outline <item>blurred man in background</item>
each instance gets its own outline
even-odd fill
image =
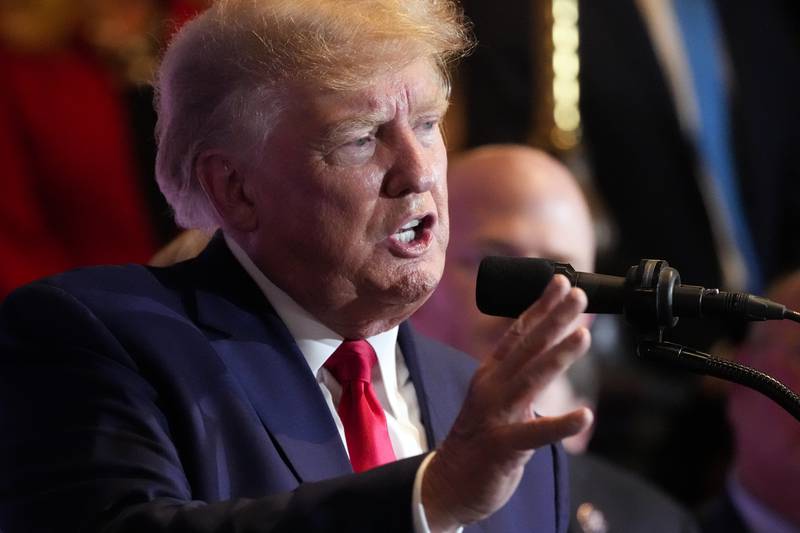
[[[451,236],[444,274],[438,288],[430,299],[414,316],[415,327],[434,337],[455,346],[479,359],[489,356],[512,320],[481,314],[475,304],[475,283],[478,266],[482,258],[489,255],[541,257],[569,263],[578,271],[593,271],[595,242],[591,213],[581,189],[566,167],[543,152],[522,145],[488,145],[467,152],[452,162],[448,173],[450,202]],[[596,458],[584,455],[591,435],[591,428],[565,440],[563,445],[570,453],[571,511],[570,532],[577,533],[630,532],[687,532],[696,530],[693,521],[683,509],[643,481]],[[551,383],[537,401],[536,410],[545,415],[556,415],[582,406],[595,407],[599,379],[594,361],[585,358]],[[592,318],[584,314],[581,320],[588,326]]]
[[[569,263],[578,271],[592,271],[594,263],[594,236],[590,214],[580,189],[565,167],[544,153],[516,145],[485,146],[469,152],[451,162],[448,174],[451,206],[451,239],[446,260],[446,272],[435,294],[416,317],[419,328],[425,333],[446,338],[454,346],[479,358],[489,354],[508,325],[510,320],[481,314],[475,306],[475,277],[480,260],[488,255],[543,257]]]

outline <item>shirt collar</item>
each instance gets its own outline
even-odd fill
[[[233,255],[258,286],[288,329],[306,360],[314,376],[318,378],[321,367],[344,339],[319,321],[267,278],[246,253],[229,235],[223,234],[225,241]],[[390,398],[394,396],[397,388],[396,367],[396,347],[398,326],[366,339],[375,350],[383,383]]]
[[[769,508],[754,496],[741,484],[736,475],[732,474],[728,480],[728,490],[732,501],[750,530],[756,533],[800,533],[800,528],[795,527]]]

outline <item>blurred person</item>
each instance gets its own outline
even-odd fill
[[[748,388],[734,385],[730,388],[728,400],[728,416],[734,432],[734,460],[724,494],[706,508],[701,520],[704,532],[712,533],[800,533],[800,422],[767,397]],[[770,321],[761,323],[753,323],[746,339],[736,350],[735,359],[739,362],[766,373],[782,382],[796,393],[800,390],[800,324],[788,321]],[[776,282],[766,294],[769,298],[795,310],[800,309],[800,272],[795,272]]]
[[[800,178],[796,161],[800,99],[796,97],[800,83],[800,4],[793,0],[742,2],[718,0],[582,0],[557,3],[561,19],[576,24],[579,35],[559,30],[565,44],[575,35],[579,48],[575,63],[563,61],[567,73],[579,64],[581,147],[564,155],[583,160],[587,175],[609,218],[609,245],[598,256],[598,272],[620,275],[643,258],[662,258],[678,269],[684,282],[730,289],[761,286],[800,264]],[[656,371],[621,352],[603,360],[603,389],[592,450],[640,472],[692,507],[699,504],[720,489],[731,444],[720,398],[708,395],[694,377],[681,372]],[[536,37],[551,30],[552,13],[549,3],[509,0],[501,11],[481,0],[464,0],[483,46],[464,66],[468,146],[496,142],[529,142],[540,130],[536,117],[552,117],[552,106],[534,96],[549,88],[548,77],[534,67],[552,59],[551,42]],[[736,335],[741,329],[710,320],[682,318],[669,339],[707,350],[722,334]],[[727,178],[723,191],[711,168],[721,168]],[[704,111],[712,127],[703,132],[699,123]],[[694,93],[695,76],[702,84],[702,102]]]
[[[800,180],[793,156],[798,140],[795,125],[800,119],[800,101],[795,97],[800,80],[800,49],[798,35],[800,9],[793,0],[766,0],[760,3],[713,0],[614,0],[608,4],[583,0],[558,3],[563,42],[579,42],[577,57],[565,56],[565,71],[579,70],[581,148],[565,156],[586,159],[587,175],[612,221],[612,248],[598,256],[600,271],[621,274],[644,257],[665,258],[680,271],[685,281],[755,292],[763,283],[800,264],[800,245],[796,234]],[[548,87],[549,75],[532,69],[553,54],[536,35],[552,25],[552,12],[545,6],[523,0],[509,0],[503,11],[479,0],[464,0],[465,9],[484,45],[464,64],[468,147],[499,142],[527,142],[539,128],[535,117],[552,114],[552,105],[531,98]],[[672,334],[693,340],[698,348],[707,348],[721,333],[719,326],[712,332],[707,321],[696,324],[684,319]],[[714,174],[724,174],[721,183]]]
[[[800,265],[800,179],[795,153],[799,142],[796,125],[800,119],[800,50],[797,39],[797,9],[792,1],[730,2],[715,0],[617,0],[606,5],[579,0],[581,127],[596,189],[604,199],[620,239],[601,267],[604,272],[620,273],[643,257],[667,259],[686,283],[757,293],[783,273]],[[613,428],[599,428],[592,448],[638,470],[693,508],[721,489],[732,446],[730,431],[724,416],[724,399],[687,373],[656,371],[621,360],[608,374],[629,374],[604,399],[602,418],[628,421]],[[740,336],[744,326],[713,319],[683,317],[667,339],[707,351],[722,338]],[[646,434],[647,448],[636,445],[635,434]],[[634,391],[628,383],[639,383]]]
[[[76,266],[146,260],[157,247],[139,181],[139,174],[127,106],[123,97],[120,79],[106,60],[107,51],[100,51],[92,37],[94,1],[40,0],[0,2],[0,65],[4,75],[0,88],[0,158],[4,163],[0,203],[0,298],[23,283]],[[122,40],[139,31],[132,27],[124,35],[117,23],[114,38]],[[145,25],[148,7],[143,4],[135,21]]]
[[[451,241],[446,260],[446,271],[435,294],[415,317],[419,320],[418,326],[423,333],[447,338],[452,345],[479,358],[489,355],[510,323],[509,319],[481,314],[475,306],[475,277],[481,258],[491,255],[542,257],[569,263],[578,271],[592,271],[594,264],[594,234],[589,210],[578,186],[566,168],[545,153],[519,145],[489,145],[469,151],[452,162],[448,175],[451,209]],[[460,320],[442,322],[442,317],[459,316]],[[588,316],[583,321],[588,325]]]
[[[0,309],[0,527],[5,533],[86,530],[110,532],[313,531],[425,531],[564,532],[567,526],[565,457],[557,442],[590,426],[592,413],[584,407],[559,416],[536,417],[530,405],[544,387],[589,348],[590,335],[579,319],[587,296],[556,275],[539,301],[514,322],[491,356],[478,365],[467,355],[416,334],[405,321],[433,292],[442,272],[449,233],[446,181],[447,155],[439,126],[448,104],[447,65],[472,45],[457,5],[440,0],[316,0],[222,0],[181,28],[166,53],[158,75],[158,182],[183,227],[219,230],[199,257],[164,269],[137,265],[83,269],[33,283],[12,293]]]
[[[451,236],[445,267],[439,287],[413,318],[416,327],[437,340],[454,345],[480,359],[489,357],[512,320],[481,314],[475,304],[475,281],[480,260],[487,255],[542,257],[569,263],[578,271],[593,271],[595,246],[592,218],[584,195],[568,169],[546,153],[526,146],[509,144],[483,146],[463,153],[453,161],[448,172]],[[639,478],[590,455],[585,455],[592,429],[588,429],[563,441],[570,454],[571,533],[632,532],[688,532],[697,530],[693,520],[685,510]],[[585,357],[552,381],[536,401],[536,410],[544,415],[556,415],[582,407],[595,407],[598,384],[597,364]],[[591,317],[585,314],[580,320],[588,327]]]

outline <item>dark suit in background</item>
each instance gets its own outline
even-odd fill
[[[684,282],[720,287],[722,277],[706,209],[700,193],[696,147],[681,128],[673,98],[643,18],[634,0],[614,0],[607,2],[580,1],[581,104],[585,139],[597,189],[607,204],[620,234],[615,251],[599,261],[599,270],[620,273],[643,257],[664,258],[678,269]],[[761,3],[714,1],[729,65],[733,153],[744,212],[766,281],[800,262],[800,167],[796,163],[800,117],[800,50],[797,39],[796,7],[783,0],[769,0]],[[629,419],[628,428],[599,426],[594,449],[641,470],[693,505],[720,486],[730,448],[728,431],[723,420],[721,399],[707,397],[688,377],[643,368],[629,372],[630,377],[607,388],[616,394],[600,399],[599,420]],[[670,336],[679,341],[706,350],[724,331],[723,324],[682,319]],[[640,449],[619,444],[633,441],[630,428],[636,428]],[[646,448],[655,451],[646,458],[641,454]],[[687,433],[700,438],[686,439]]]
[[[643,257],[665,258],[678,269],[684,282],[720,286],[722,277],[698,183],[695,147],[682,131],[672,97],[642,16],[633,0],[614,0],[603,3],[580,1],[581,108],[585,138],[596,184],[619,230],[618,247],[602,267],[620,273]],[[800,48],[797,39],[796,7],[786,0],[768,0],[760,3],[713,1],[720,22],[724,48],[730,60],[733,145],[740,195],[765,278],[769,280],[800,262],[800,167],[796,164],[797,126],[800,121]]]
[[[664,258],[679,270],[684,282],[719,287],[722,276],[705,207],[697,184],[695,148],[681,130],[671,94],[635,0],[579,1],[581,112],[590,176],[618,232],[615,247],[598,255],[597,271],[622,275],[642,258]],[[730,64],[734,155],[746,215],[766,281],[800,263],[800,166],[796,163],[800,129],[800,8],[795,1],[735,2],[717,0],[716,6]],[[617,359],[604,372],[594,450],[644,474],[687,503],[696,504],[720,488],[730,450],[728,430],[722,416],[722,401],[707,398],[690,377],[637,362],[632,342],[613,351]],[[533,129],[534,106],[545,101],[536,65],[534,29],[541,26],[534,3],[512,0],[501,10],[492,10],[476,1],[465,2],[466,13],[473,19],[481,44],[463,68],[469,145],[496,142],[527,142]],[[683,319],[671,334],[674,339],[705,349],[726,330],[722,324]],[[633,331],[625,331],[621,338],[633,340]]]
[[[134,266],[81,270],[27,286],[7,299],[0,312],[0,472],[0,527],[5,533],[71,531],[83,528],[117,532],[246,531],[410,531],[411,488],[423,456],[407,459],[355,476],[319,386],[283,323],[218,235],[200,257],[163,270]],[[415,334],[402,324],[398,339],[416,390],[429,444],[433,446],[445,436],[458,412],[475,364],[469,357]],[[507,505],[488,520],[467,528],[466,532],[566,531],[566,473],[563,453],[556,445],[539,449],[527,467],[523,481]]]
[[[600,257],[598,268],[621,274],[644,257],[665,258],[678,268],[684,281],[719,287],[721,274],[697,181],[694,148],[682,132],[670,92],[645,24],[634,0],[612,0],[601,3],[584,0],[579,1],[581,109],[584,138],[588,150],[591,176],[619,231],[616,247]],[[759,3],[714,1],[730,64],[735,157],[745,211],[767,281],[800,263],[800,239],[796,231],[800,217],[800,174],[794,157],[799,141],[800,102],[797,97],[800,81],[800,8],[791,0],[768,0]],[[536,71],[535,30],[543,25],[541,10],[522,0],[511,0],[500,10],[490,8],[477,0],[464,1],[466,14],[473,20],[480,43],[461,69],[467,99],[466,111],[468,147],[495,142],[527,142],[534,127],[534,108],[545,103],[543,74]]]
[[[612,533],[695,533],[699,531],[692,516],[673,500],[638,477],[590,454],[569,455],[571,511],[569,533],[598,533],[603,530]],[[602,529],[601,523],[606,525],[606,530]]]

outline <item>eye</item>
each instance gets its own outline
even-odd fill
[[[430,118],[423,118],[416,126],[417,135],[420,140],[425,143],[430,143],[439,132],[440,117],[432,117]]]
[[[437,118],[433,118],[429,119],[425,119],[419,123],[418,128],[423,131],[430,131],[435,129],[438,127],[440,120]]]
[[[369,135],[360,138],[347,144],[349,144],[359,148],[362,148],[367,146],[375,141],[374,135]]]
[[[376,141],[375,133],[373,132],[340,144],[329,153],[328,157],[333,164],[345,166],[352,166],[365,163],[371,158],[375,151]]]

